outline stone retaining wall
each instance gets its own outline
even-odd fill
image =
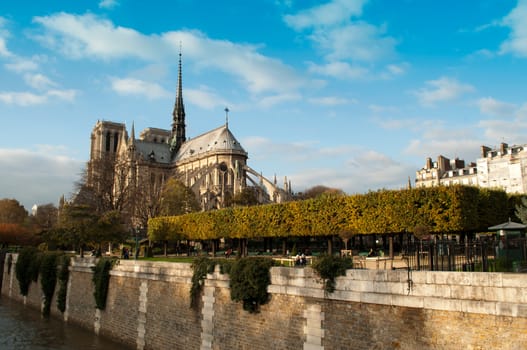
[[[241,304],[232,302],[230,298],[228,275],[221,275],[218,269],[206,278],[201,303],[197,310],[189,308],[192,270],[189,264],[165,263],[123,260],[112,269],[106,310],[96,310],[93,295],[91,266],[96,262],[91,258],[77,259],[72,261],[66,313],[61,314],[52,303],[52,315],[121,341],[125,345],[137,349],[307,349],[516,349],[527,349],[527,276],[520,274],[461,272],[409,272],[400,270],[349,270],[346,275],[337,279],[336,292],[325,296],[322,283],[311,268],[275,267],[271,269],[270,302],[262,306],[259,314],[251,314],[243,310]],[[12,298],[40,310],[42,298],[39,285],[32,283],[28,297],[20,296],[14,270],[16,259],[15,255],[10,273],[5,267],[2,282],[2,296]]]

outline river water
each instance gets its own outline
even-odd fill
[[[106,350],[125,349],[123,345],[98,336],[93,333],[71,324],[52,318],[43,318],[37,310],[30,308],[18,303],[5,298],[0,298],[0,349],[11,350]]]

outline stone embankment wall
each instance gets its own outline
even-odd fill
[[[527,349],[527,276],[520,274],[461,272],[409,272],[400,270],[349,270],[346,276],[337,278],[337,291],[325,296],[322,283],[311,268],[275,267],[271,269],[272,282],[268,290],[271,294],[270,302],[262,306],[259,314],[250,314],[243,310],[241,304],[232,302],[230,298],[228,275],[221,275],[218,270],[207,276],[200,305],[196,310],[189,307],[192,270],[189,264],[164,263],[123,260],[112,269],[106,310],[99,311],[95,307],[91,278],[94,261],[91,257],[72,261],[66,312],[61,314],[52,303],[52,315],[116,339],[135,349],[307,349]],[[27,298],[20,295],[14,269],[16,255],[11,265],[11,271],[5,266],[2,283],[2,296],[17,300],[37,309],[41,307],[42,298],[39,285],[32,283]]]

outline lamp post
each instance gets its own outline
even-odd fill
[[[137,260],[139,253],[138,241],[139,227],[136,227],[134,231],[135,231],[135,250],[134,259]]]

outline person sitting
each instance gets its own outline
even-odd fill
[[[304,253],[302,253],[302,255],[300,257],[300,264],[301,266],[305,266],[307,263],[307,259]]]
[[[301,264],[301,258],[300,254],[297,254],[295,258],[295,266],[300,266]]]

